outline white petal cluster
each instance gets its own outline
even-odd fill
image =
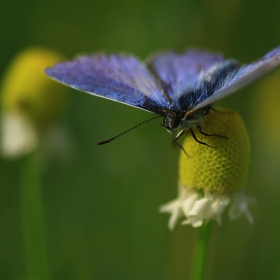
[[[247,196],[243,193],[239,192],[223,193],[198,191],[192,188],[179,185],[178,194],[178,198],[160,207],[160,211],[172,214],[169,220],[169,227],[171,230],[175,227],[176,223],[182,220],[181,224],[188,224],[197,227],[201,226],[202,224],[211,220],[216,220],[219,225],[221,224],[222,213],[229,204],[229,216],[232,221],[243,215],[248,219],[250,223],[253,223],[253,218],[249,209],[249,205],[257,203],[255,199]]]

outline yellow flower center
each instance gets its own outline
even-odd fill
[[[197,189],[202,189],[208,191],[226,192],[241,189],[245,184],[247,177],[249,162],[250,145],[248,135],[244,124],[241,118],[237,113],[226,109],[216,111],[210,110],[202,126],[202,131],[210,135],[218,135],[224,137],[212,136],[207,136],[203,135],[194,129],[195,134],[199,140],[206,143],[214,148],[209,147],[196,142],[189,132],[182,145],[188,156],[182,151],[180,155],[179,166],[179,181],[181,185]]]

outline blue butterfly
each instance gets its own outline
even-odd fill
[[[73,88],[95,95],[145,110],[156,114],[163,118],[163,125],[170,133],[176,133],[175,142],[186,131],[190,131],[195,139],[202,144],[207,144],[198,140],[195,135],[192,128],[196,127],[201,134],[208,135],[202,131],[200,126],[213,103],[225,97],[241,88],[270,73],[280,65],[280,45],[260,59],[248,65],[240,65],[234,60],[226,60],[222,55],[194,49],[188,50],[181,54],[170,51],[153,55],[143,63],[134,56],[125,54],[112,54],[98,53],[91,55],[82,55],[70,61],[59,63],[52,67],[46,69],[46,74],[56,80]],[[99,143],[103,144],[109,142],[123,134]]]

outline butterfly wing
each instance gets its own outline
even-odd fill
[[[195,111],[196,110],[212,104],[217,101],[225,97],[243,87],[267,75],[273,71],[280,66],[280,45],[267,54],[262,58],[250,64],[242,66],[237,69],[231,71],[219,82],[214,90],[213,94],[196,105],[191,111]]]
[[[46,69],[46,74],[56,80],[73,88],[95,95],[135,107],[161,115],[165,115],[165,112],[170,106],[169,102],[160,89],[146,66],[133,56],[123,54],[117,55],[116,54],[108,55],[102,53],[98,53],[91,56],[83,55],[78,57],[72,61],[59,63],[52,67]]]
[[[175,100],[181,95],[185,93],[191,92],[197,89],[201,84],[200,80],[200,76],[202,72],[206,72],[215,65],[223,62],[224,60],[223,56],[204,51],[196,50],[188,50],[182,54],[178,54],[172,51],[158,54],[152,56],[147,60],[146,64],[150,70],[160,82],[163,89],[170,100]]]
[[[191,112],[207,106],[232,93],[242,87],[266,75],[280,66],[280,47],[278,47],[259,60],[251,64],[240,67],[233,60],[226,60],[220,55],[198,50],[189,50],[182,54],[171,52],[162,53],[152,56],[146,63],[147,67],[134,57],[127,55],[108,55],[101,53],[90,56],[81,56],[72,61],[60,63],[46,70],[47,74],[53,78],[76,89],[95,95],[119,102],[164,116],[171,104],[179,110],[187,110]]]

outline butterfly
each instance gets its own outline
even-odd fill
[[[148,111],[154,113],[163,118],[162,126],[168,131],[175,134],[175,143],[186,130],[191,132],[195,140],[202,144],[207,144],[198,140],[193,131],[194,126],[199,132],[206,135],[201,129],[201,124],[208,113],[213,103],[272,72],[280,65],[280,45],[260,59],[247,65],[241,65],[233,59],[225,59],[222,55],[196,49],[190,49],[181,54],[171,51],[157,53],[149,57],[146,61],[142,62],[134,56],[122,53],[118,54],[107,54],[102,52],[90,55],[79,55],[74,60],[59,63],[45,70],[46,74],[56,80],[73,88],[95,95]],[[108,143],[128,131],[108,140],[98,143],[103,144]]]

